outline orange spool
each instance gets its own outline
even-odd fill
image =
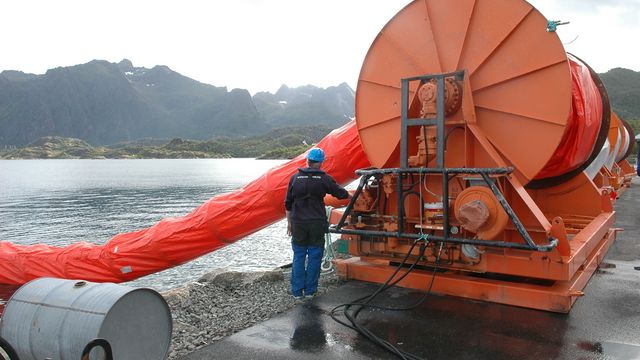
[[[629,124],[625,121],[612,112],[611,115],[611,119],[612,123],[615,123],[618,129],[618,134],[620,137],[620,145],[618,150],[615,156],[615,161],[616,163],[626,158],[630,154],[633,143],[632,137],[633,135],[633,131]],[[612,135],[610,131],[610,140]]]
[[[580,144],[569,168],[562,166],[554,171],[543,172],[559,147],[572,132],[572,93],[576,91],[572,85],[572,74],[569,61],[560,40],[555,32],[547,32],[547,20],[541,13],[525,1],[503,0],[458,0],[454,1],[416,0],[405,7],[386,24],[372,44],[362,66],[356,94],[356,116],[359,133],[364,150],[373,166],[380,167],[399,167],[401,79],[428,74],[443,73],[466,70],[471,89],[477,125],[526,185],[542,173],[547,177],[554,177],[583,165],[592,154],[596,137],[592,129],[572,142]],[[416,85],[410,89],[410,98],[416,96]]]
[[[621,131],[621,127],[623,126],[616,114],[612,112],[610,125],[608,131],[608,139],[611,145],[611,150],[608,161],[605,165],[610,171],[613,166],[613,163],[615,163],[616,158],[621,146],[623,133],[622,135]]]
[[[632,127],[631,126],[628,122],[620,118],[619,119],[623,125],[629,138],[629,144],[625,151],[621,156],[621,157],[618,161],[625,159],[630,155],[633,150],[634,145],[635,141],[635,134]]]

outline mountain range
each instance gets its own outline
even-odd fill
[[[182,138],[204,140],[219,137],[240,137],[260,135],[275,129],[294,126],[322,126],[333,128],[346,123],[354,114],[354,92],[346,83],[324,89],[309,85],[297,88],[282,87],[274,94],[262,92],[252,97],[246,89],[232,89],[205,84],[184,76],[165,66],[156,66],[150,69],[135,66],[127,59],[118,63],[96,60],[80,65],[50,69],[43,76],[8,70],[0,73],[0,146],[24,146],[44,136],[57,136],[81,139],[93,145],[103,145],[145,138]]]
[[[619,116],[626,120],[640,120],[640,72],[635,71],[623,68],[614,68],[605,73],[599,74],[607,90],[612,108]]]
[[[276,93],[260,92],[252,96],[246,89],[231,89],[205,84],[177,73],[166,66],[156,66],[150,69],[135,66],[127,59],[118,63],[96,60],[83,64],[52,69],[41,75],[28,74],[19,71],[7,70],[0,73],[0,148],[22,147],[46,136],[55,136],[81,139],[94,146],[106,145],[146,138],[159,139],[181,138],[199,140],[208,140],[222,137],[241,138],[261,135],[282,128],[316,126],[334,128],[346,123],[354,114],[355,93],[346,83],[324,89],[310,85],[294,88],[283,85]],[[608,90],[613,109],[623,118],[629,120],[640,120],[640,72],[619,68],[600,74]]]

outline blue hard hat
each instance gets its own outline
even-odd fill
[[[315,147],[311,149],[310,149],[307,155],[307,159],[311,161],[319,162],[323,162],[325,159],[325,155],[323,150],[319,148]]]

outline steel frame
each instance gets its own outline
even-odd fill
[[[521,174],[509,167],[475,122],[474,106],[468,78],[461,72],[402,79],[402,90],[400,168],[358,170],[357,174],[362,176],[358,187],[344,212],[333,212],[330,231],[350,239],[349,253],[360,256],[345,260],[335,260],[339,274],[350,279],[378,282],[384,282],[393,271],[390,258],[360,252],[357,247],[360,237],[375,237],[418,239],[425,235],[404,231],[404,216],[403,177],[410,174],[442,176],[442,198],[448,199],[448,184],[451,179],[462,174],[478,175],[491,190],[501,204],[514,226],[504,231],[520,233],[523,242],[495,241],[450,237],[448,206],[443,206],[444,225],[440,235],[430,234],[426,240],[436,243],[467,244],[488,247],[478,268],[447,268],[445,273],[437,272],[433,292],[551,311],[568,312],[615,239],[616,229],[612,228],[615,215],[609,190],[597,187],[584,173],[552,187],[541,189],[524,189]],[[388,174],[397,174],[397,207],[398,231],[376,231],[345,228],[346,221],[364,187],[372,177],[379,178]],[[462,108],[462,122],[454,121],[447,125],[464,124],[466,129],[464,140],[464,164],[471,167],[445,167],[444,80],[448,75],[464,80]],[[437,126],[436,168],[408,168],[408,128],[412,126]],[[437,82],[436,117],[431,119],[408,119],[409,81],[427,81],[434,78]],[[398,285],[423,290],[428,288],[431,271],[413,271]],[[493,181],[497,178],[505,178],[509,202]],[[483,151],[483,167],[474,167],[473,152]],[[493,279],[492,275],[511,277],[513,281]],[[535,279],[548,283],[544,285],[530,283]],[[528,231],[536,232],[536,243]],[[539,244],[546,237],[547,244]],[[435,264],[422,262],[428,267]]]

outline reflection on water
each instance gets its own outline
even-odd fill
[[[164,218],[184,216],[214,195],[228,192],[241,187],[274,166],[283,163],[277,160],[230,159],[156,159],[150,160],[24,160],[0,161],[0,239],[22,244],[46,243],[50,245],[63,246],[79,241],[102,244],[118,233],[129,232],[149,227]],[[162,290],[194,280],[206,272],[219,269],[240,270],[266,270],[290,261],[289,243],[285,236],[286,228],[284,222],[279,222],[234,244],[181,266],[134,281],[134,285],[149,286]]]

